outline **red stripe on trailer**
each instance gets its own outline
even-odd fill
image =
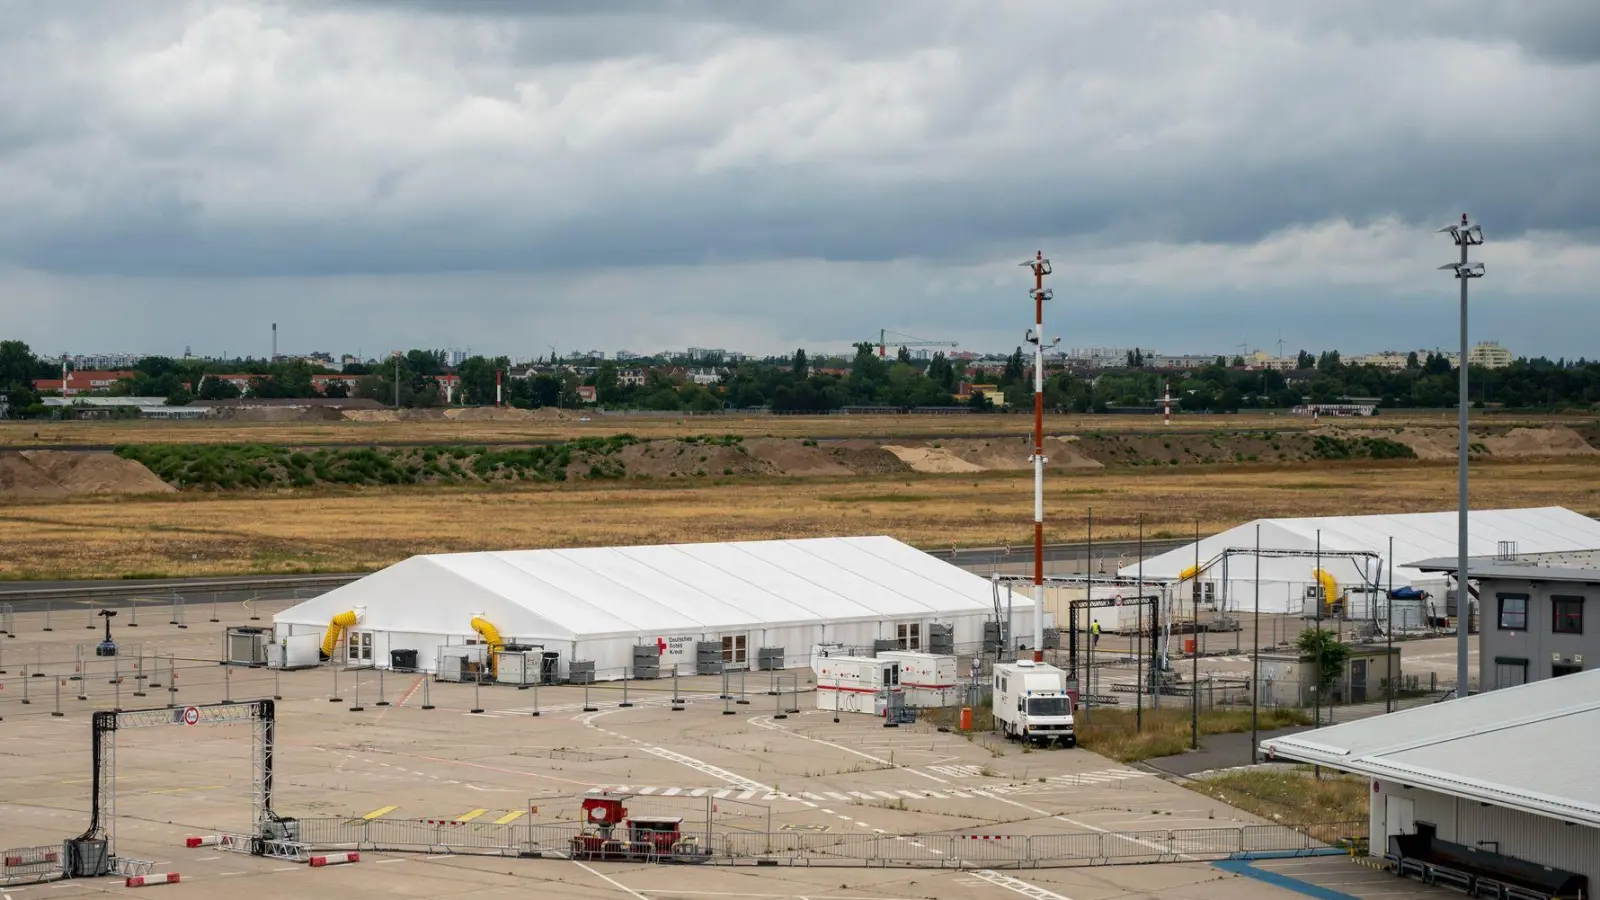
[[[902,681],[899,686],[902,688],[930,689],[952,689],[958,686],[954,683],[946,684],[919,684]]]
[[[349,853],[326,856],[314,856],[309,858],[309,866],[314,867],[321,867],[359,862],[360,856],[358,852],[349,852]]]
[[[180,873],[173,872],[169,873],[151,875],[131,876],[126,879],[125,887],[135,887],[174,883],[180,883]]]
[[[826,685],[817,685],[815,690],[820,691],[856,692],[857,693],[877,693],[883,689],[878,688],[864,687],[850,687]]]

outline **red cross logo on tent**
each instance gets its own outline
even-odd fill
[[[664,639],[658,637],[656,644],[658,648],[658,656],[664,655],[668,645]]]

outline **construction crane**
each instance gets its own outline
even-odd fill
[[[880,336],[877,342],[880,359],[886,358],[887,337],[892,335],[898,339],[893,342],[896,346],[913,347],[944,347],[957,348],[959,343],[951,341],[933,341],[919,339],[909,335],[880,328]]]

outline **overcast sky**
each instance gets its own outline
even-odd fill
[[[0,328],[44,351],[267,354],[274,320],[283,352],[446,346],[523,356],[578,349],[843,347],[886,328],[982,350],[1015,347],[1032,318],[1022,260],[1041,248],[1055,263],[1046,331],[1067,346],[1140,345],[1170,352],[1340,348],[1350,352],[1455,345],[1454,248],[1436,229],[1467,211],[1484,224],[1487,277],[1474,283],[1474,339],[1498,339],[1519,353],[1600,357],[1600,2],[1581,0],[1342,0],[1336,3],[1172,0],[904,1],[345,0],[168,2],[8,0],[0,8]]]

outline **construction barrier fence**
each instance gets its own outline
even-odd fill
[[[700,860],[720,864],[853,865],[963,867],[1042,867],[1212,860],[1252,853],[1305,853],[1351,847],[1366,825],[1365,821],[1297,826],[1275,825],[1121,832],[1087,832],[1031,835],[987,833],[891,834],[723,831],[705,835],[686,835]],[[383,820],[318,818],[298,820],[298,843],[318,851],[388,851],[566,858],[572,853],[573,839],[583,833],[579,825],[443,823],[436,820]]]
[[[20,881],[45,880],[60,876],[62,869],[61,855],[62,847],[58,844],[51,846],[35,846],[0,850],[0,884],[10,884]]]

